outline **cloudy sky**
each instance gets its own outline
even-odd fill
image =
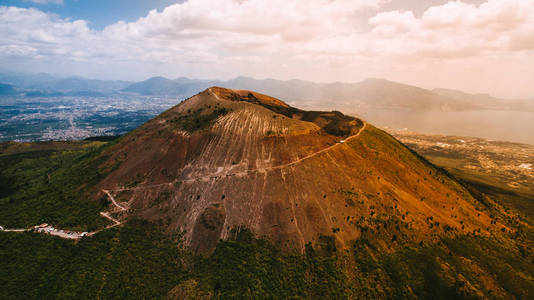
[[[227,79],[242,75],[260,78],[290,79],[294,78],[322,82],[355,82],[370,77],[384,78],[429,88],[444,87],[474,92],[487,92],[497,96],[534,98],[534,0],[305,0],[194,0],[182,1],[160,0],[1,0],[0,5],[0,67],[4,70],[74,74],[93,78],[139,80],[158,75],[174,78],[180,76],[211,79]]]

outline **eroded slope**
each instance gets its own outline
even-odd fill
[[[507,228],[491,219],[462,187],[422,160],[393,138],[369,124],[337,112],[306,112],[291,107],[277,99],[252,92],[210,88],[167,111],[126,136],[111,149],[109,164],[122,163],[98,187],[112,191],[116,199],[128,207],[128,214],[158,221],[168,232],[184,232],[185,241],[194,249],[203,252],[210,252],[220,239],[227,239],[232,228],[245,227],[283,247],[303,249],[307,243],[316,244],[322,236],[334,236],[337,246],[342,247],[370,232],[381,232],[379,237],[385,250],[394,248],[398,240],[419,241],[435,239],[446,234],[473,232],[482,234]]]

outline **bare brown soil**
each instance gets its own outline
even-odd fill
[[[108,153],[110,167],[120,161],[120,166],[101,182],[98,188],[110,191],[119,203],[127,203],[128,214],[159,222],[169,232],[183,232],[187,243],[200,252],[210,252],[220,239],[226,239],[234,227],[245,227],[285,248],[303,249],[307,243],[316,244],[321,236],[334,236],[338,247],[343,248],[366,231],[390,225],[387,235],[381,237],[384,249],[394,249],[399,239],[414,241],[437,239],[444,234],[500,232],[504,226],[490,217],[464,188],[421,159],[392,137],[369,124],[337,112],[307,112],[292,108],[280,100],[253,92],[211,88],[179,104],[122,138]],[[187,131],[180,128],[188,120],[194,121],[195,131]],[[226,112],[213,120],[199,116],[210,116],[219,111]],[[178,127],[175,121],[178,117],[182,121]]]

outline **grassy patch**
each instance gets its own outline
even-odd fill
[[[225,108],[204,109],[202,108],[195,111],[184,114],[169,120],[169,122],[178,128],[186,131],[190,133],[207,128],[207,127],[211,126],[214,121],[221,116],[226,115],[229,111]]]

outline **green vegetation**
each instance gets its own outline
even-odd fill
[[[34,233],[0,233],[0,281],[3,287],[0,291],[0,299],[31,299],[98,298],[105,299],[130,298],[163,299],[171,290],[173,295],[193,292],[198,295],[210,295],[215,299],[246,298],[367,299],[472,299],[484,296],[495,300],[509,295],[524,300],[534,293],[533,258],[530,252],[512,243],[478,236],[462,236],[444,239],[428,245],[407,245],[393,254],[382,250],[379,242],[366,238],[358,239],[348,251],[337,251],[334,237],[322,237],[315,247],[308,244],[303,254],[282,251],[264,240],[255,238],[248,230],[235,230],[231,239],[221,242],[210,256],[194,255],[182,249],[179,236],[165,236],[155,224],[132,219],[122,227],[105,231],[93,237],[74,242]]]
[[[242,230],[236,233],[233,239],[221,243],[210,257],[195,256],[180,249],[179,236],[171,237],[162,235],[156,226],[145,221],[129,221],[123,228],[108,230],[91,238],[84,239],[77,243],[34,233],[1,233],[0,246],[0,280],[3,284],[0,294],[1,299],[58,299],[62,298],[145,299],[164,298],[168,292],[184,283],[198,282],[199,294],[211,294],[219,298],[299,298],[303,297],[320,298],[345,298],[345,277],[337,268],[335,255],[320,253],[309,247],[305,255],[284,254],[265,241],[253,238],[249,231]]]
[[[10,154],[0,156],[0,225],[10,228],[24,228],[46,222],[64,228],[71,228],[83,231],[90,231],[108,223],[98,215],[108,203],[105,197],[98,201],[90,200],[93,195],[89,193],[89,188],[98,182],[112,169],[110,168],[103,169],[98,167],[106,158],[101,151],[107,146],[99,144],[88,143],[83,147],[64,151],[58,150],[34,151]]]
[[[294,254],[284,254],[264,240],[255,239],[247,230],[239,230],[232,240],[221,242],[211,256],[198,259],[196,271],[193,275],[196,280],[204,290],[211,291],[216,296],[224,299],[231,298],[294,298],[307,295],[334,295],[331,290],[342,291],[337,282],[331,281],[327,278],[322,279],[326,284],[321,289],[315,281],[320,279],[313,276],[325,268],[324,263],[318,259],[311,259],[316,266],[316,270],[310,270],[311,266],[304,257]],[[328,269],[329,272],[336,273],[336,269]]]
[[[213,122],[222,115],[226,115],[229,111],[223,107],[221,108],[217,108],[206,110],[202,108],[197,110],[193,112],[189,112],[186,114],[181,115],[170,120],[170,122],[178,128],[186,131],[190,133],[207,128],[212,125]]]
[[[186,258],[177,247],[177,237],[164,237],[155,226],[142,221],[132,221],[123,227],[102,232],[93,237],[83,239],[77,243],[37,233],[8,233],[0,232],[0,281],[2,285],[0,292],[0,299],[143,299],[161,298],[173,287],[185,278],[187,273],[182,266],[179,258]]]
[[[504,294],[512,295],[520,299],[528,298],[534,291],[534,281],[525,274],[532,274],[533,263],[532,258],[523,253],[515,246],[505,246],[490,238],[467,236],[461,236],[457,238],[448,238],[430,246],[407,247],[392,255],[379,255],[377,259],[365,253],[369,247],[366,240],[358,240],[353,249],[356,259],[366,277],[387,279],[380,283],[389,295],[396,295],[391,298],[414,298],[414,293],[418,298],[433,299],[466,299],[477,298],[483,295],[492,299],[502,298]],[[489,286],[484,277],[496,279]]]

